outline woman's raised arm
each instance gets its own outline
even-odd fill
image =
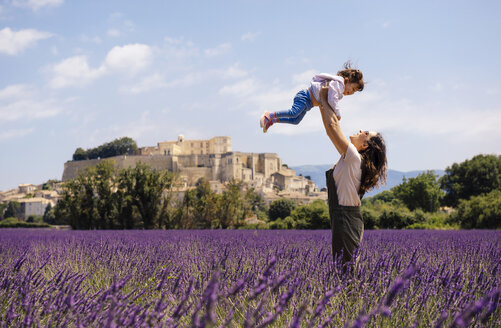
[[[322,117],[323,123],[327,134],[338,151],[341,155],[345,154],[349,144],[349,142],[342,131],[339,121],[336,116],[335,113],[327,101],[328,87],[322,87],[320,94],[320,110]]]

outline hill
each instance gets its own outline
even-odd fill
[[[291,169],[295,170],[297,175],[310,176],[311,178],[320,189],[326,187],[325,178],[325,171],[329,169],[333,165],[329,164],[325,165],[304,165],[300,166],[290,167]],[[407,178],[413,178],[417,176],[421,173],[425,172],[425,170],[420,170],[403,172],[389,169],[388,172],[387,182],[385,186],[375,189],[366,194],[366,197],[374,196],[376,194],[385,190],[388,190],[402,182],[404,177]],[[434,170],[435,174],[441,176],[446,172],[443,170]]]

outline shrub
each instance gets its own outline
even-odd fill
[[[295,228],[296,225],[293,219],[289,216],[284,219],[279,218],[276,220],[268,224],[269,229],[276,230],[282,230],[291,229]]]
[[[399,185],[392,188],[394,195],[399,199],[411,210],[420,209],[429,212],[436,212],[440,206],[440,201],[443,197],[444,193],[440,188],[437,178],[433,171],[428,171],[419,175],[415,178],[406,179]]]
[[[16,218],[14,217],[10,217],[1,221],[0,222],[0,228],[36,228],[45,227],[49,227],[51,226],[45,223],[32,223],[20,221]]]
[[[43,217],[39,215],[31,215],[27,218],[26,222],[31,223],[39,223],[43,222]]]
[[[451,221],[460,224],[461,227],[467,229],[497,229],[501,228],[501,190],[495,190],[485,194],[471,197],[469,200],[460,200],[456,211],[451,216]]]
[[[445,205],[456,207],[461,199],[470,199],[470,197],[489,193],[494,190],[501,190],[501,155],[484,155],[480,154],[469,160],[459,163],[455,163],[451,166],[446,168],[445,175],[440,178],[440,182],[441,188],[445,190],[446,195],[443,201]]]
[[[296,208],[297,204],[293,200],[283,198],[285,199],[279,199],[274,201],[270,204],[269,213],[269,218],[271,221],[275,221],[279,218],[285,218],[291,214],[292,210]]]
[[[290,216],[295,223],[295,227],[298,229],[330,229],[330,223],[328,205],[322,200],[315,200],[309,204],[300,206],[296,208],[291,212]]]
[[[9,217],[5,219],[1,221],[0,220],[0,224],[15,224],[19,222],[21,222],[17,219],[19,218],[13,217]]]

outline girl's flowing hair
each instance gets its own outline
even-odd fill
[[[377,135],[372,137],[368,140],[368,147],[360,152],[362,159],[361,167],[362,171],[361,181],[359,193],[363,195],[366,192],[375,187],[385,184],[387,176],[387,163],[385,142],[381,134],[377,132]]]
[[[344,69],[337,72],[337,75],[342,77],[346,79],[351,83],[352,83],[358,84],[358,89],[357,91],[361,92],[364,88],[365,82],[364,84],[363,76],[362,72],[360,70],[352,68],[351,65],[352,65],[350,61],[347,61],[344,65]]]

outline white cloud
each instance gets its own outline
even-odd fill
[[[167,43],[171,45],[183,45],[191,47],[195,45],[194,44],[192,41],[185,41],[184,37],[177,38],[171,37],[165,37],[164,40]]]
[[[144,78],[137,83],[129,87],[125,87],[121,88],[121,91],[130,93],[135,94],[147,92],[152,91],[158,89],[170,88],[189,87],[198,84],[202,83],[209,77],[217,73],[209,71],[207,72],[201,72],[189,73],[178,78],[168,81],[166,80],[165,76],[158,73],[148,76]]]
[[[119,37],[120,35],[120,31],[118,29],[110,28],[112,29],[108,29],[107,34],[108,36],[115,37]]]
[[[124,32],[133,32],[135,29],[135,24],[130,20],[125,19],[123,14],[119,12],[116,12],[109,15],[108,19],[108,23],[110,26],[107,31],[107,35],[111,37],[118,37],[124,35]]]
[[[96,44],[100,44],[102,43],[102,39],[98,36],[90,37],[84,34],[82,34],[80,38],[83,42],[91,42]]]
[[[285,63],[289,65],[307,64],[311,63],[310,62],[310,60],[308,58],[304,57],[298,57],[290,56],[292,57],[288,57],[285,59]]]
[[[33,46],[37,41],[42,40],[48,38],[52,36],[52,34],[46,32],[40,31],[33,29],[25,29],[17,31],[12,30],[7,27],[0,31],[0,53],[4,53],[10,55],[16,55],[20,53],[29,47]]]
[[[442,103],[417,103],[405,98],[394,99],[393,95],[389,95],[382,89],[377,88],[371,91],[364,91],[363,97],[354,95],[342,100],[341,106],[343,130],[354,132],[360,129],[369,129],[409,135],[409,134],[427,138],[434,137],[439,143],[441,138],[456,143],[460,141],[471,141],[476,140],[481,144],[486,135],[493,136],[497,135],[501,138],[499,127],[501,123],[501,108],[479,108],[475,110],[468,108],[461,108]],[[472,122],[482,122],[482,124],[472,124]]]
[[[258,88],[258,84],[256,80],[249,78],[236,83],[224,86],[219,90],[219,94],[227,96],[244,97],[252,94],[256,92]]]
[[[292,77],[292,81],[297,84],[304,85],[308,85],[309,87],[309,84],[314,75],[318,74],[319,72],[315,70],[311,69],[301,73],[293,75]]]
[[[60,113],[61,109],[53,103],[54,102],[49,100],[29,99],[24,100],[20,100],[4,105],[0,105],[0,122],[14,121],[22,119],[26,120],[30,120],[51,117],[56,115]]]
[[[36,11],[43,7],[56,7],[62,5],[64,2],[64,0],[14,0],[13,5],[20,7],[32,9],[34,11]]]
[[[157,135],[157,138],[152,139],[158,141],[158,134],[160,131],[164,131],[165,127],[163,124],[159,123],[158,118],[150,118],[150,112],[146,111],[141,114],[141,116],[129,123],[116,123],[104,128],[95,129],[89,134],[87,126],[83,132],[85,134],[81,137],[84,138],[86,143],[97,145],[123,136],[128,136],[139,142],[139,139],[147,138],[152,135]]]
[[[149,65],[152,59],[152,51],[149,46],[140,44],[133,44],[122,46],[116,46],[109,51],[102,65],[96,68],[90,67],[86,56],[76,56],[68,58],[49,68],[52,76],[49,82],[49,86],[56,89],[72,86],[83,86],[97,79],[110,72],[124,72],[132,74],[137,72]]]
[[[15,129],[5,130],[1,132],[0,133],[0,141],[4,141],[15,138],[24,136],[32,133],[34,130],[33,128],[30,128],[26,129]]]
[[[110,50],[107,55],[105,61],[106,66],[111,69],[132,73],[136,73],[146,67],[151,63],[153,55],[152,49],[148,45],[140,44],[130,44],[123,46],[117,46]]]
[[[156,74],[151,75],[144,78],[136,84],[130,87],[126,87],[122,88],[122,91],[125,92],[136,94],[147,92],[157,89],[169,87],[164,78],[161,74],[156,73]]]
[[[260,33],[255,33],[249,32],[247,33],[243,35],[242,34],[241,40],[244,41],[254,41],[256,38]]]
[[[129,31],[131,32],[135,30],[135,24],[130,20],[124,20],[123,22],[123,26]]]
[[[24,98],[31,97],[34,93],[33,89],[30,86],[22,84],[18,84],[16,85],[12,85],[5,87],[6,88],[0,90],[0,101],[4,100],[15,99],[19,99]]]
[[[64,60],[51,68],[53,75],[49,83],[50,87],[55,88],[62,88],[70,86],[80,86],[85,85],[101,76],[106,72],[106,68],[104,66],[94,69],[90,68],[86,56],[75,56]]]
[[[391,22],[390,21],[386,21],[381,24],[382,28],[388,28],[390,26]]]
[[[229,43],[223,43],[214,48],[207,49],[204,51],[205,55],[210,56],[216,56],[221,55],[228,52],[231,48],[231,44]]]
[[[437,82],[432,86],[432,90],[436,92],[440,92],[443,91],[443,85],[441,83]]]
[[[165,37],[164,39],[165,43],[161,50],[164,58],[166,58],[171,61],[173,60],[177,60],[181,62],[188,62],[191,58],[200,56],[202,52],[191,40],[187,40],[183,37]],[[176,65],[180,65],[177,62]]]
[[[245,78],[249,73],[241,68],[238,62],[226,68],[220,69],[213,69],[202,71],[194,71],[182,72],[178,77],[168,79],[166,75],[158,72],[147,76],[143,78],[136,83],[130,86],[125,86],[121,88],[121,92],[136,94],[152,91],[158,89],[188,87],[198,84],[201,84],[211,80],[211,83],[216,83],[222,79],[240,79]],[[222,87],[222,93],[231,94],[230,86]]]
[[[221,75],[226,78],[241,78],[247,76],[248,72],[244,70],[239,67],[240,66],[239,63],[235,63],[235,64],[229,67],[221,72]]]

